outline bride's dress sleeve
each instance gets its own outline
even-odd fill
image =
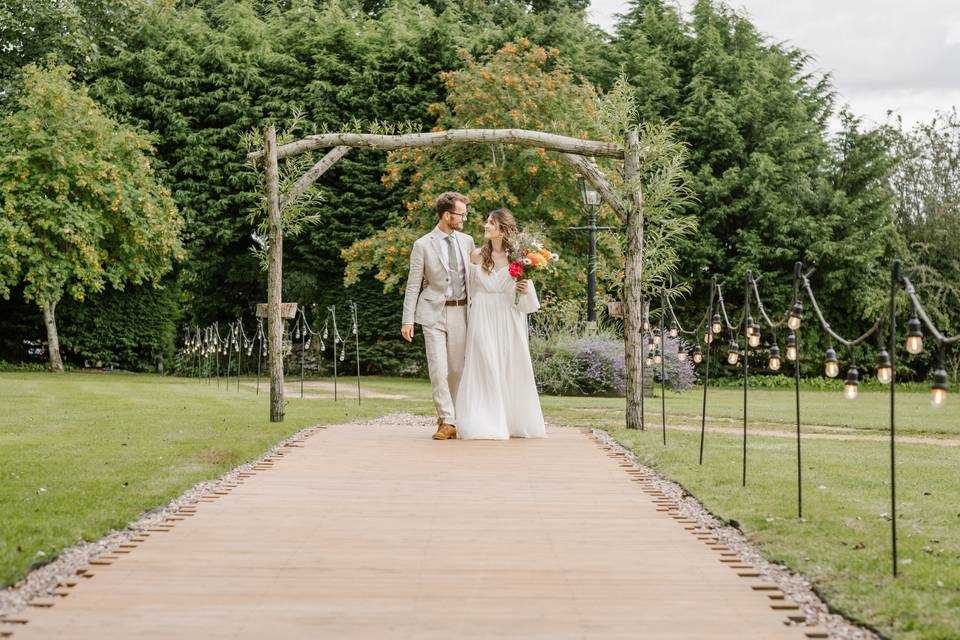
[[[526,293],[521,294],[516,306],[518,311],[529,314],[535,312],[541,307],[532,281],[528,280]]]

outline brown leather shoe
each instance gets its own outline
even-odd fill
[[[453,425],[445,423],[441,423],[438,428],[437,432],[432,436],[434,440],[441,440],[456,439],[457,437],[456,427]]]

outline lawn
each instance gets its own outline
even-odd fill
[[[648,432],[625,431],[623,398],[542,398],[546,419],[557,424],[603,428],[636,452],[641,460],[682,485],[719,517],[736,522],[767,556],[807,575],[833,607],[891,637],[911,639],[957,639],[960,629],[960,447],[937,444],[901,444],[898,449],[900,578],[890,577],[888,444],[863,438],[882,436],[886,430],[887,395],[865,392],[857,402],[845,401],[840,393],[804,391],[802,395],[805,433],[849,427],[849,441],[810,439],[804,441],[804,521],[796,519],[795,442],[789,437],[760,436],[761,431],[791,435],[794,399],[791,391],[751,390],[748,486],[740,487],[742,395],[738,390],[711,388],[705,465],[696,465],[701,393],[667,394],[668,446],[661,445],[659,396],[647,403]],[[398,397],[365,399],[361,408],[354,399],[304,399],[291,392],[284,424],[267,421],[268,395],[245,383],[241,391],[195,380],[131,375],[0,373],[0,394],[4,405],[0,428],[0,585],[13,584],[35,563],[51,559],[63,548],[82,540],[95,540],[198,483],[257,457],[280,440],[307,425],[335,423],[398,411],[432,414],[428,382],[420,380],[364,378],[364,388]],[[898,394],[900,433],[935,439],[960,437],[960,404],[950,399],[945,407],[933,410],[925,393]],[[298,391],[296,378],[287,381]]]
[[[202,480],[217,477],[229,469],[258,457],[279,441],[308,425],[336,423],[398,411],[422,411],[429,398],[424,383],[392,379],[364,379],[364,386],[387,394],[408,396],[412,399],[364,399],[360,408],[355,399],[342,401],[300,400],[298,394],[291,394],[284,423],[268,422],[269,393],[265,384],[258,395],[246,384],[238,394],[234,377],[230,386],[160,376],[71,373],[58,376],[42,373],[0,373],[0,395],[4,409],[0,416],[0,588],[16,582],[35,563],[55,558],[60,550],[83,540],[97,540],[112,529],[123,528],[145,511],[162,504]]]
[[[797,519],[796,444],[792,438],[748,435],[748,486],[741,487],[741,442],[742,394],[736,390],[709,390],[708,411],[720,419],[708,419],[704,466],[698,466],[700,392],[667,396],[668,445],[662,445],[659,396],[647,405],[648,432],[623,429],[623,399],[543,398],[547,419],[560,424],[601,427],[638,455],[638,459],[684,487],[718,517],[738,523],[749,539],[763,550],[765,556],[808,576],[830,605],[854,620],[873,627],[886,636],[914,640],[960,638],[960,453],[960,447],[937,444],[899,444],[897,458],[899,578],[891,577],[889,443],[856,436],[884,433],[888,408],[886,394],[865,394],[857,401],[846,401],[840,393],[803,392],[803,415],[825,427],[855,427],[851,440],[806,439],[803,444],[804,520]],[[925,393],[898,394],[900,423],[905,433],[932,437],[960,434],[960,406],[956,402],[934,410]],[[747,428],[787,432],[794,408],[792,391],[750,391],[750,414],[764,423],[750,422]],[[683,424],[697,428],[683,431],[675,426]]]

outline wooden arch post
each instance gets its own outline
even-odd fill
[[[639,428],[641,419],[639,408],[642,397],[640,362],[642,357],[641,322],[642,311],[641,288],[643,261],[643,204],[638,175],[641,151],[637,129],[628,130],[623,144],[588,140],[538,131],[518,129],[464,129],[397,135],[350,133],[330,133],[314,135],[278,147],[274,127],[266,127],[264,134],[264,149],[247,155],[248,161],[264,163],[269,223],[268,272],[268,314],[271,390],[270,418],[272,422],[282,421],[284,416],[284,381],[283,377],[281,300],[282,288],[282,213],[287,206],[303,193],[353,147],[387,150],[416,147],[424,148],[452,144],[513,144],[555,151],[564,163],[586,178],[618,216],[627,229],[627,250],[624,287],[625,345],[627,382],[626,403],[626,427]],[[294,183],[286,194],[279,193],[278,160],[316,149],[331,149],[326,155]],[[606,157],[624,160],[624,177],[630,193],[628,202],[622,201],[597,166],[588,157]]]

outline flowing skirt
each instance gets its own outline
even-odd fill
[[[468,318],[465,363],[456,398],[456,408],[458,439],[507,439],[511,437],[537,438],[545,436],[545,427],[530,356],[525,315],[514,307],[512,286],[508,292],[479,291],[473,297]]]

